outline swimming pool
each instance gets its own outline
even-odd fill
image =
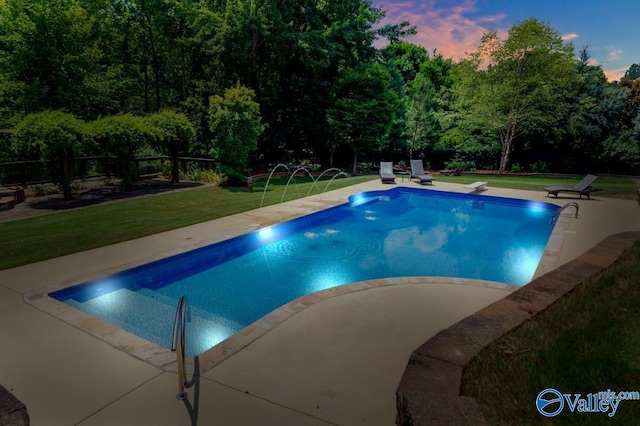
[[[187,329],[187,353],[192,356],[203,352],[277,308],[305,294],[353,282],[378,278],[408,276],[442,276],[472,278],[521,285],[531,281],[553,227],[549,220],[558,205],[488,196],[399,187],[383,191],[372,191],[351,196],[348,203],[219,243],[50,294],[54,298],[166,348],[170,346],[175,307],[180,296],[184,294],[189,301],[192,319]]]

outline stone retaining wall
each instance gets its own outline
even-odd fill
[[[622,253],[640,239],[640,232],[628,232],[608,237],[591,249],[574,260],[538,278],[504,298],[490,305],[435,335],[412,353],[396,392],[397,408],[396,425],[411,426],[439,424],[458,425],[466,424],[483,425],[487,424],[477,401],[472,397],[459,396],[463,369],[472,358],[493,341],[532,317],[572,290],[578,284],[614,263]]]

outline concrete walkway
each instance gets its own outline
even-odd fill
[[[201,246],[346,201],[351,193],[390,187],[374,181],[352,187],[248,212],[152,236],[0,272],[0,383],[25,404],[33,425],[255,425],[350,425],[354,424],[393,425],[396,416],[395,391],[411,352],[439,331],[511,293],[512,286],[469,280],[428,278],[410,278],[359,283],[304,297],[287,305],[198,359],[199,378],[187,401],[176,400],[177,384],[173,354],[46,297],[46,293]],[[637,202],[595,196],[590,200],[546,198],[543,191],[530,192],[492,188],[490,179],[486,194],[553,202],[559,205],[575,200],[580,206],[580,218],[571,220],[572,212],[566,211],[549,244],[541,268],[554,268],[582,254],[610,234],[640,230],[640,208]],[[460,185],[437,182],[425,189],[468,192]],[[397,185],[419,186],[398,176]]]

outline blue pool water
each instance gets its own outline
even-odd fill
[[[305,294],[332,287],[368,279],[405,276],[442,276],[471,278],[523,285],[532,279],[553,228],[549,221],[558,206],[553,204],[478,195],[396,187],[386,191],[375,191],[353,195],[348,203],[248,234],[50,294],[54,298],[167,348],[169,348],[176,306],[181,295],[185,294],[190,306],[192,321],[187,327],[187,353],[191,356],[201,353],[277,308]]]

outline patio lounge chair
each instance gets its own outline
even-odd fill
[[[591,185],[598,177],[594,175],[586,175],[579,183],[572,187],[563,187],[559,186],[549,187],[542,188],[548,192],[547,196],[553,194],[556,198],[559,192],[572,192],[579,193],[581,199],[583,195],[586,195],[589,200],[590,198],[590,193],[595,191],[599,191],[600,189],[593,188]]]
[[[422,184],[428,183],[431,185],[434,179],[430,174],[425,175],[424,170],[423,163],[421,159],[411,159],[411,175],[410,179],[416,178],[419,179],[419,183]]]
[[[383,183],[395,183],[395,175],[393,172],[393,163],[391,162],[380,162],[380,171],[379,169],[381,181]]]

